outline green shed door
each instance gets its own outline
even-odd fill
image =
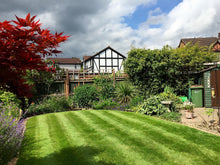
[[[195,107],[203,107],[203,88],[191,88],[191,93],[192,97],[191,95],[192,101],[192,103],[195,104]]]

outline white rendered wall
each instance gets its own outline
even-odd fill
[[[81,69],[81,65],[76,65],[76,68],[75,65],[68,65],[62,64],[60,65],[59,63],[59,67],[64,69],[68,69],[70,71],[77,71]]]

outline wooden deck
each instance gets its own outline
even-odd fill
[[[70,71],[66,70],[64,75],[57,74],[56,77],[56,82],[63,82],[67,80],[71,82],[93,82],[95,77],[103,75],[103,76],[108,75],[113,75],[113,80],[118,81],[122,81],[129,76],[123,72],[117,73],[115,73],[114,69],[112,70],[101,70],[91,73],[93,72],[85,71],[82,72],[78,71]]]

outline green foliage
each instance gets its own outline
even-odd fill
[[[162,106],[161,101],[164,99],[160,96],[159,95],[155,96],[151,96],[150,98],[146,99],[142,105],[138,106],[138,110],[137,112],[149,115],[160,115],[166,112],[167,112],[167,108],[163,105]]]
[[[17,104],[16,104],[12,102],[8,103],[10,104],[6,104],[0,103],[0,112],[2,112],[6,115],[10,117],[12,117],[18,119],[19,119],[20,115],[20,109]]]
[[[133,85],[129,82],[121,82],[117,84],[116,90],[116,94],[117,98],[120,102],[121,103],[125,103],[130,102],[130,100],[134,97],[135,91],[135,89]]]
[[[211,108],[206,111],[205,112],[208,116],[208,117],[212,115],[214,111],[215,110]]]
[[[144,99],[143,96],[139,96],[137,95],[133,97],[130,102],[129,106],[131,107],[135,107],[142,103],[143,101],[144,103]]]
[[[193,112],[195,106],[192,102],[186,101],[183,103],[183,108],[188,111],[191,112]]]
[[[173,102],[169,108],[173,112],[177,111],[177,105],[181,103],[181,101],[179,97],[174,93],[174,89],[170,87],[166,86],[163,93],[161,93],[158,95],[151,96],[151,97],[144,101],[145,102],[137,107],[136,106],[137,112],[143,113],[149,115],[160,115],[166,112],[167,112],[167,108],[163,105],[162,106],[161,101],[173,101]]]
[[[6,165],[13,157],[17,156],[18,152],[22,142],[24,136],[25,126],[23,122],[23,120],[19,120],[18,118],[14,118],[12,115],[8,115],[8,113],[12,113],[10,110],[12,110],[11,108],[7,113],[5,112],[4,108],[1,108],[2,105],[0,105],[0,109],[2,109],[4,110],[2,111],[0,111],[0,163],[1,165],[4,164]]]
[[[10,92],[4,91],[2,91],[0,95],[0,102],[1,102],[5,105],[10,105],[12,103],[16,104],[18,107],[21,101],[17,98],[17,96],[16,95]]]
[[[21,101],[18,99],[16,95],[10,92],[2,91],[1,90],[0,101],[0,112],[4,112],[5,114],[14,118],[19,118],[20,112],[20,105]]]
[[[159,94],[160,96],[161,98],[162,96],[163,101],[173,101],[173,102],[170,107],[171,111],[177,111],[177,105],[181,104],[182,103],[180,98],[174,93],[174,89],[170,87],[166,86],[164,90],[164,92]]]
[[[119,103],[117,102],[113,99],[109,98],[110,99],[107,99],[96,101],[93,102],[93,108],[96,109],[104,109],[108,110],[109,109],[113,109],[117,106],[119,106]]]
[[[160,115],[160,118],[171,121],[176,122],[180,122],[181,120],[181,116],[182,114],[175,112],[167,112],[169,113],[164,113]]]
[[[96,87],[100,96],[102,99],[106,99],[110,98],[114,96],[115,88],[113,84],[113,79],[112,75],[99,75],[101,76],[94,77],[94,84]]]
[[[25,78],[27,81],[25,82],[29,85],[34,85],[32,88],[32,92],[35,98],[36,97],[43,95],[48,95],[52,93],[50,89],[51,89],[51,86],[54,82],[56,78],[56,74],[59,74],[61,78],[64,74],[64,70],[60,68],[59,67],[55,62],[49,61],[44,61],[50,66],[54,66],[52,67],[56,70],[52,72],[42,71],[38,71],[33,69],[31,70],[27,70],[27,74],[26,74]]]
[[[149,50],[151,49],[145,49],[133,48],[129,51],[128,56],[124,63],[125,72],[127,73],[131,81],[135,84],[139,86],[142,90],[146,90],[147,95],[157,94],[162,92],[166,86],[170,86],[174,88],[178,95],[183,95],[186,93],[191,82],[195,80],[195,76],[191,75],[192,72],[199,71],[205,68],[204,67],[203,63],[208,62],[215,60],[216,56],[214,55],[205,48],[201,48],[197,45],[193,46],[188,45],[183,48],[179,48],[173,49],[167,45],[161,49]]]
[[[98,94],[97,90],[94,86],[90,85],[86,85],[85,83],[85,85],[77,87],[74,92],[74,103],[76,103],[79,107],[86,108],[92,107],[92,102],[98,100]]]
[[[27,84],[31,85],[35,85],[32,88],[34,96],[37,96],[45,94],[48,95],[49,93],[50,87],[55,80],[55,73],[53,72],[40,71],[34,70],[27,70],[27,74],[25,78],[26,80],[27,78]]]
[[[46,113],[50,113],[57,112],[66,111],[70,109],[71,108],[71,104],[65,96],[51,96],[53,97],[45,98],[41,103],[37,104],[32,103],[29,108],[27,114],[26,112],[26,116],[32,116]]]

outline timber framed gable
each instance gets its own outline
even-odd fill
[[[94,55],[86,58],[85,57],[83,62],[84,68],[84,70],[91,73],[91,72],[94,73],[105,72],[109,72],[111,73],[114,68],[116,72],[119,71],[123,70],[123,66],[122,64],[126,57],[120,53],[109,46],[104,49],[100,51]]]

